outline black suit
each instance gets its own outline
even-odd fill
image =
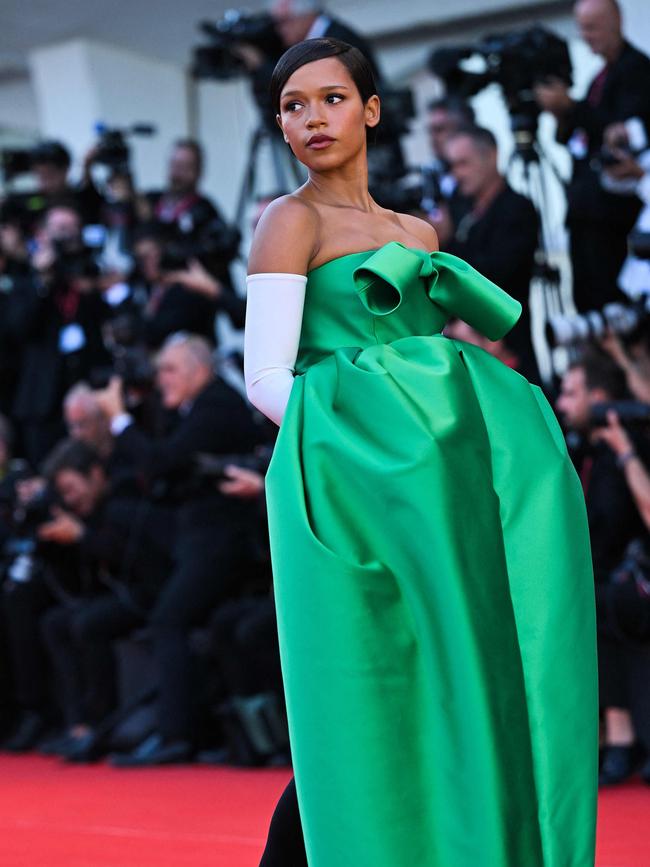
[[[253,506],[245,500],[225,496],[218,491],[214,482],[208,482],[185,494],[179,505],[173,571],[155,605],[150,618],[160,679],[159,730],[167,740],[189,740],[191,736],[191,661],[187,635],[191,627],[206,620],[212,608],[230,592],[236,579],[236,569],[247,553],[249,524],[254,521]],[[129,453],[148,479],[165,479],[174,489],[189,479],[192,457],[197,451],[221,454],[250,452],[258,440],[258,434],[250,413],[242,398],[220,379],[215,379],[201,393],[171,435],[159,441],[152,441],[134,426],[128,427],[118,438],[118,447]]]
[[[519,301],[524,309],[517,324],[506,337],[506,341],[520,359],[518,370],[533,382],[539,382],[539,374],[532,344],[529,305],[530,284],[533,272],[535,253],[538,241],[538,219],[534,207],[527,198],[517,193],[506,184],[484,212],[476,218],[469,214],[457,228],[457,235],[447,247],[447,251],[463,258],[479,271]]]
[[[101,330],[102,324],[109,314],[109,309],[98,292],[74,293],[64,285],[56,285],[46,290],[35,278],[10,296],[6,314],[15,343],[21,346],[20,365],[11,414],[19,426],[26,458],[36,466],[64,433],[61,407],[63,396],[72,385],[88,376],[92,369],[110,363],[110,357],[104,346]],[[73,351],[62,351],[61,336],[69,328],[74,329],[83,344]]]
[[[623,298],[617,287],[617,278],[627,253],[626,240],[640,210],[640,202],[635,196],[609,194],[602,187],[594,160],[602,146],[604,129],[610,124],[638,116],[647,117],[650,86],[650,59],[625,41],[619,58],[604,68],[592,83],[585,100],[578,102],[570,112],[559,121],[557,135],[559,141],[569,145],[574,155],[573,174],[567,192],[568,205],[567,224],[570,233],[575,303],[579,311],[595,309],[610,301]],[[582,155],[577,149],[578,143],[582,149]]]

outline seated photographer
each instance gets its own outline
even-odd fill
[[[570,97],[568,84],[556,78],[535,87],[535,95],[541,109],[551,112],[557,120],[557,140],[566,145],[573,159],[573,173],[567,192],[568,207],[566,220],[570,238],[570,252],[573,275],[573,299],[578,312],[596,309],[611,301],[621,300],[617,287],[617,279],[627,253],[627,236],[638,215],[639,202],[634,194],[615,195],[603,188],[601,181],[602,169],[612,156],[603,150],[603,133],[607,126],[647,112],[647,96],[650,85],[650,59],[624,39],[620,6],[615,0],[579,0],[575,6],[575,16],[583,38],[593,52],[604,59],[605,64],[591,83],[583,100],[575,101]]]
[[[606,736],[600,775],[601,786],[622,782],[635,772],[640,756],[646,760],[640,775],[650,785],[650,627],[650,475],[647,470],[650,441],[643,437],[644,454],[638,448],[639,437],[634,439],[622,424],[615,410],[607,412],[607,426],[597,429],[595,436],[610,448],[621,468],[644,526],[643,531],[628,545],[624,556],[605,583],[597,585],[597,607],[600,689],[600,701],[605,710]]]
[[[92,730],[114,710],[116,703],[116,684],[112,642],[146,622],[146,617],[171,569],[168,516],[148,502],[121,497],[113,493],[101,458],[91,447],[81,441],[67,440],[59,444],[45,462],[45,475],[60,497],[62,507],[54,507],[50,520],[39,526],[38,537],[52,545],[76,548],[87,585],[82,595],[51,607],[41,618],[41,631],[60,690],[60,700],[66,734],[47,745],[48,751],[76,761],[97,758],[102,746]]]
[[[11,414],[18,428],[21,445],[27,459],[35,467],[64,433],[61,406],[63,395],[76,382],[87,377],[93,368],[109,362],[102,335],[102,324],[110,311],[101,296],[97,271],[90,252],[83,246],[81,216],[70,204],[54,205],[46,212],[31,259],[34,274],[21,291],[11,293],[6,311],[7,323],[16,344],[20,347],[19,370]]]
[[[249,528],[253,517],[249,501],[220,492],[212,477],[202,478],[192,471],[196,454],[203,452],[218,455],[251,453],[259,437],[249,409],[241,396],[215,376],[209,343],[197,336],[177,334],[167,339],[158,357],[158,385],[165,408],[178,411],[177,427],[165,438],[153,442],[134,425],[123,404],[119,379],[97,395],[120,448],[131,454],[147,479],[165,481],[177,495],[178,513],[173,572],[151,612],[150,623],[160,681],[157,733],[129,755],[114,757],[116,765],[145,765],[188,760],[193,751],[190,636],[191,628],[206,621],[212,608],[232,594],[238,566],[247,559]]]
[[[539,383],[540,377],[532,343],[529,298],[538,239],[538,217],[529,199],[513,191],[499,171],[496,139],[489,130],[476,127],[455,133],[446,143],[446,158],[457,181],[459,192],[471,201],[471,209],[455,227],[449,215],[443,212],[437,225],[442,249],[463,258],[522,303],[523,311],[518,323],[508,334],[506,342],[518,357],[517,369],[531,381]]]

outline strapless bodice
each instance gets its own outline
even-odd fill
[[[403,337],[438,335],[451,316],[459,316],[492,339],[502,336],[515,324],[522,310],[518,302],[458,257],[438,252],[431,253],[391,242],[378,249],[345,254],[308,272],[302,327],[296,370],[299,374],[340,347],[365,348],[377,343],[390,343]]]

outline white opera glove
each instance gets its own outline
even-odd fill
[[[292,387],[301,331],[307,277],[299,274],[283,273],[258,273],[247,276],[247,300],[244,347],[244,371],[247,394],[251,403],[270,419],[280,426]]]

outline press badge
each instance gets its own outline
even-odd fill
[[[579,160],[585,159],[587,157],[589,150],[589,140],[586,131],[580,128],[575,130],[568,142],[567,147],[574,159]]]
[[[61,328],[59,335],[59,340],[58,344],[59,352],[64,355],[79,351],[86,345],[86,338],[84,330],[78,323],[72,323]]]

